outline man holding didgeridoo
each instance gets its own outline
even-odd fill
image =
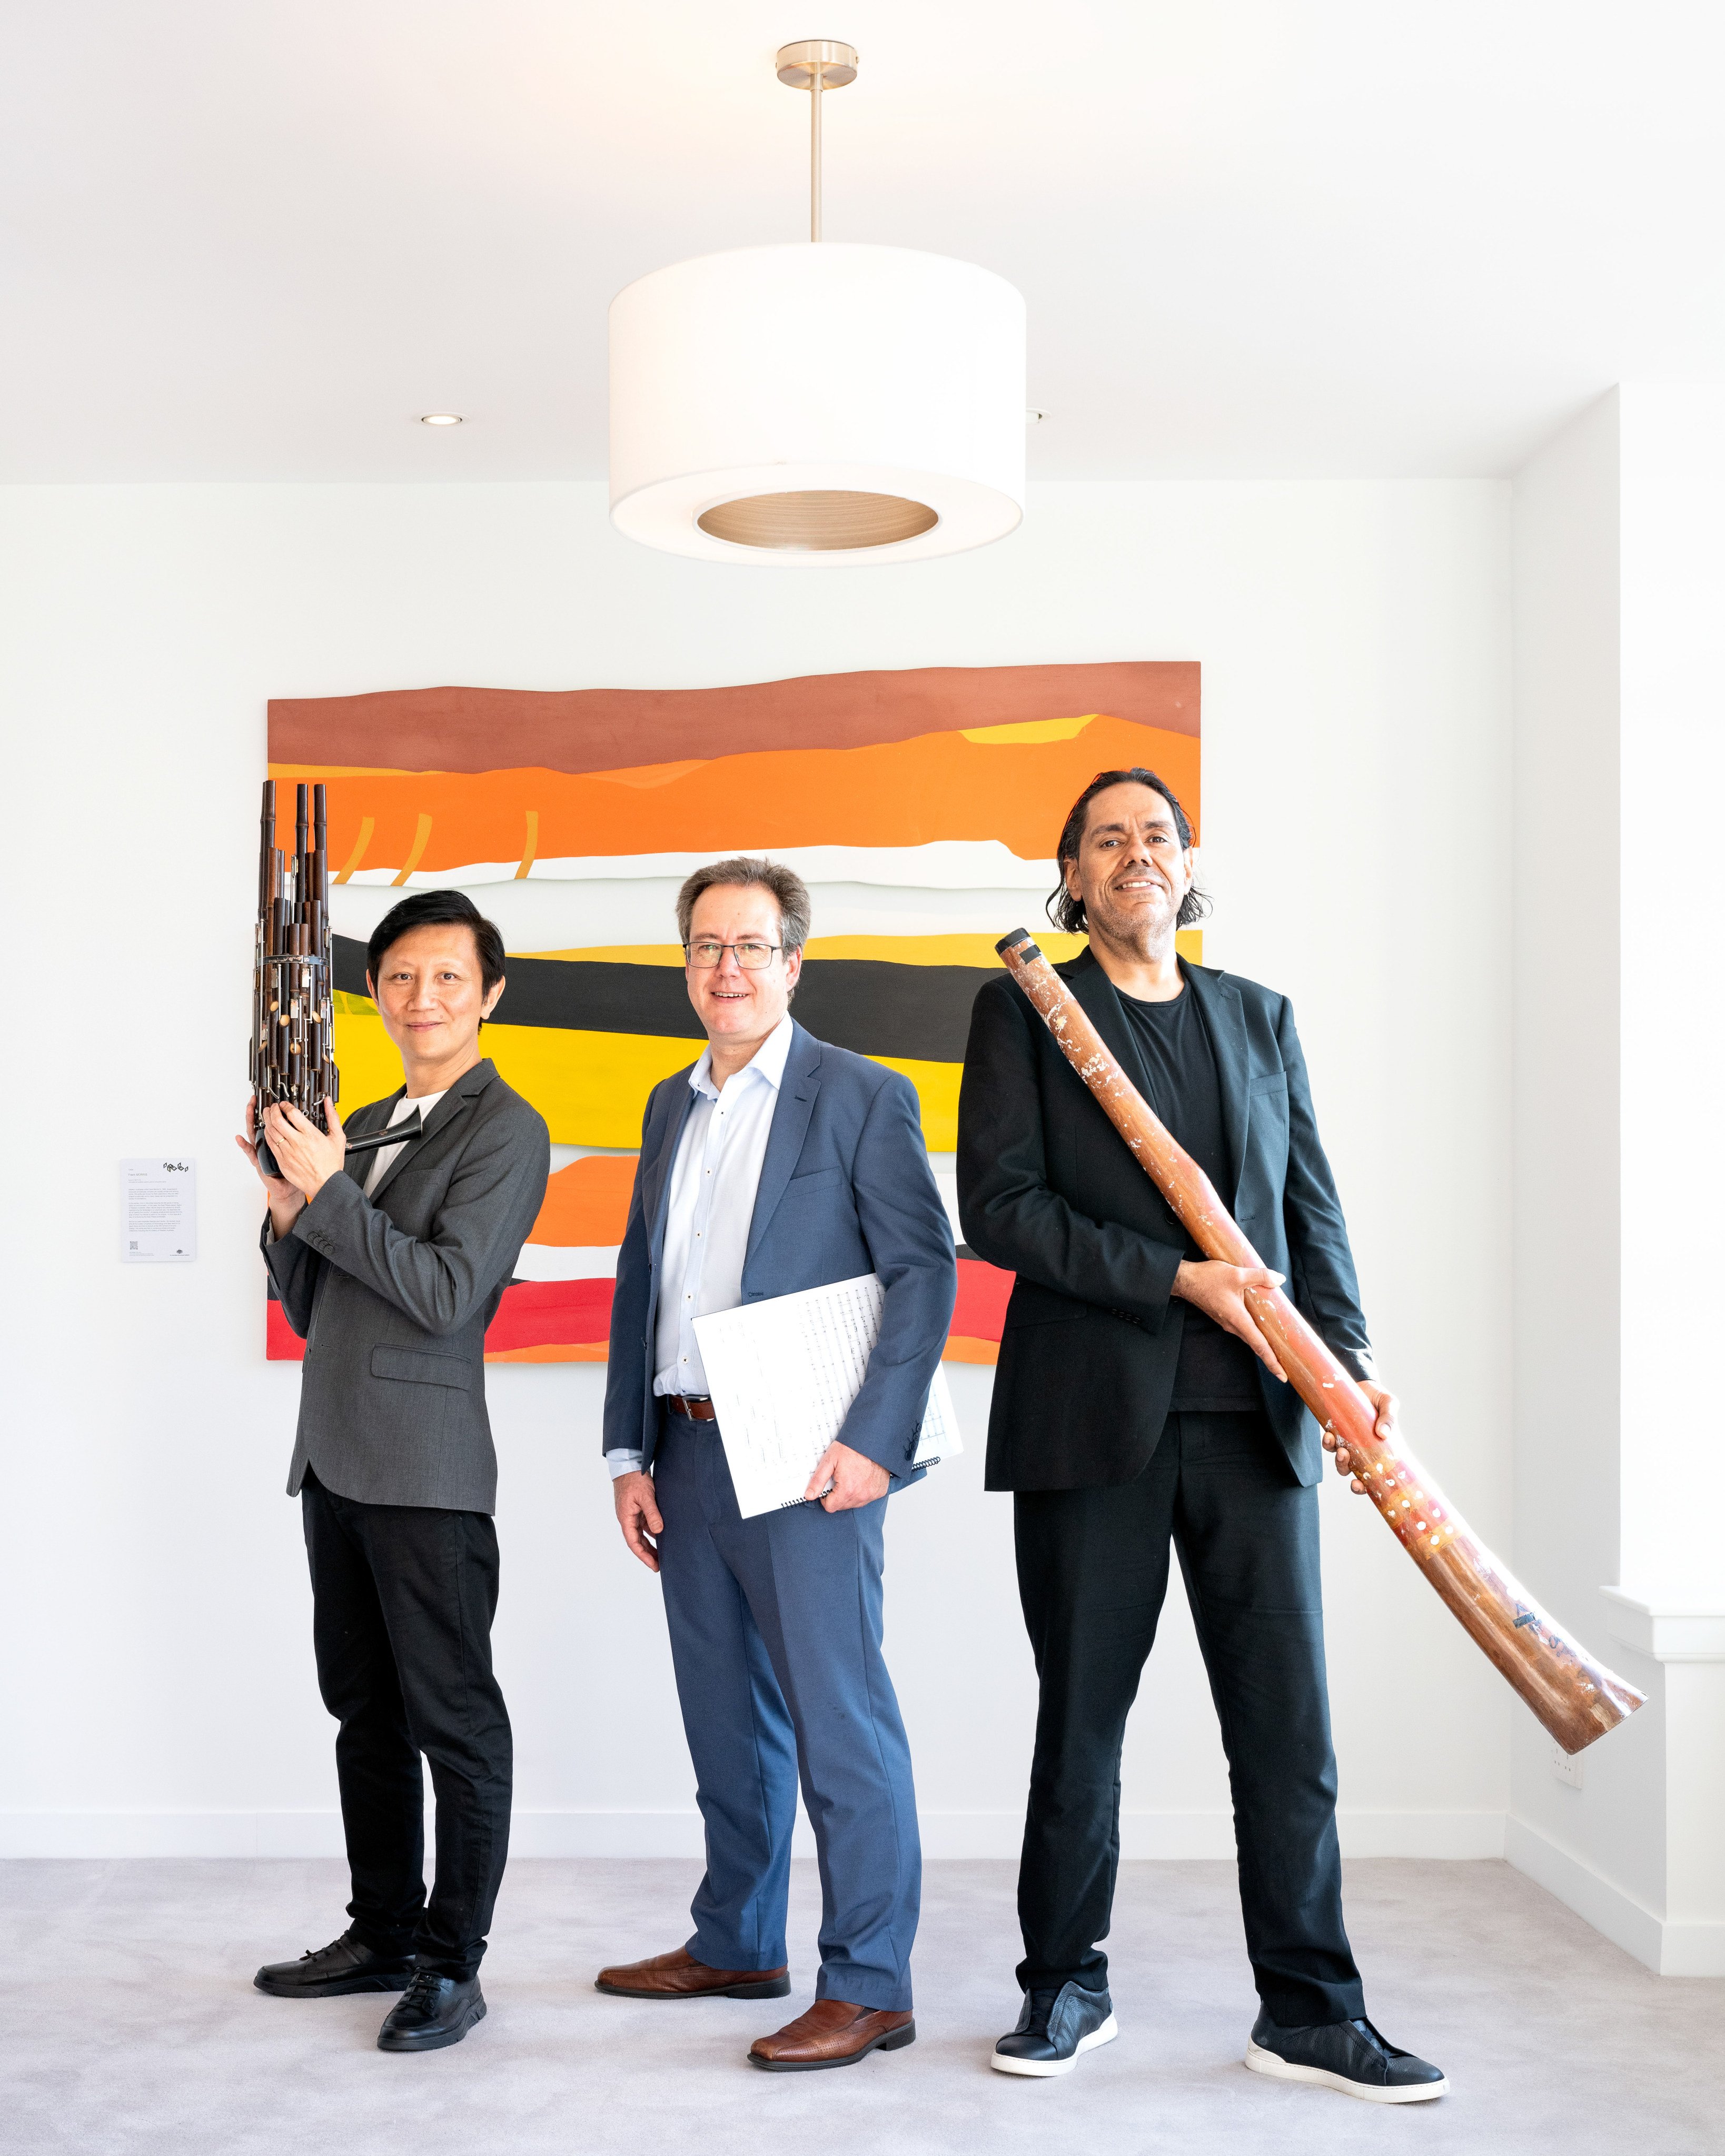
[[[267,1177],[264,1255],[290,1327],[306,1341],[297,1441],[287,1488],[300,1496],[313,1589],[315,1648],[321,1697],[337,1722],[336,1765],[352,1892],[349,1928],[328,1947],[258,1971],[256,1987],[277,1997],[305,1999],[365,1992],[403,1993],[377,2038],[386,2051],[424,2051],[458,2042],[486,2011],[477,1973],[507,1851],[513,1766],[510,1721],[491,1667],[490,1635],[497,1599],[496,1462],[484,1398],[484,1337],[544,1198],[550,1163],[547,1125],[482,1055],[479,1029],[505,988],[502,938],[462,892],[414,892],[388,913],[369,940],[367,984],[403,1064],[405,1087],[321,1132],[295,1107],[270,1105],[264,1132],[280,1173]],[[422,1754],[429,1762],[436,1804],[436,1879],[428,1902],[424,1880]],[[347,1142],[399,1126],[424,1135],[351,1153]],[[259,1165],[249,1106],[243,1150]]]
[[[1101,773],[1072,808],[1058,844],[1062,880],[1049,906],[1060,929],[1088,933],[1090,949],[1056,969],[1133,1084],[1275,1270],[1204,1260],[1024,996],[1005,974],[981,989],[973,1010],[961,1100],[957,1163],[961,1220],[968,1247],[1017,1276],[1004,1329],[988,1443],[987,1486],[1014,1491],[1019,1592],[1040,1676],[1040,1705],[1019,1881],[1023,2012],[991,2062],[1009,2074],[1057,2076],[1116,2034],[1104,1953],[1118,1859],[1119,1768],[1124,1728],[1166,1592],[1171,1545],[1180,1565],[1230,1762],[1245,1938],[1261,2005],[1245,2059],[1254,2071],[1382,2102],[1419,2102],[1447,2092],[1440,2070],[1387,2042],[1370,2023],[1343,1922],[1319,1583],[1320,1435],[1250,1314],[1245,1289],[1280,1283],[1394,1428],[1394,1399],[1377,1385],[1343,1212],[1317,1130],[1303,1055],[1285,997],[1178,957],[1175,929],[1198,915],[1189,824],[1168,786],[1140,767]]]

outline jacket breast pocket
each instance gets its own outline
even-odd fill
[[[434,1352],[388,1346],[374,1347],[369,1361],[372,1376],[388,1379],[444,1387],[466,1391],[473,1388],[474,1366],[464,1359]]]
[[[789,1180],[786,1187],[788,1194],[799,1197],[814,1194],[825,1187],[836,1183],[842,1179],[844,1172],[838,1167],[833,1166],[793,1176]]]

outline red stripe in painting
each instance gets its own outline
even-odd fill
[[[516,1283],[506,1289],[497,1314],[485,1336],[486,1350],[495,1351],[558,1344],[592,1344],[608,1338],[614,1282],[608,1278],[564,1281]],[[976,1260],[959,1260],[957,1306],[950,1330],[962,1337],[999,1342],[1014,1276]],[[304,1343],[291,1332],[280,1304],[272,1299],[267,1305],[267,1357],[272,1360],[303,1360]]]
[[[291,1331],[281,1304],[271,1296],[266,1305],[266,1360],[303,1361],[305,1343]]]
[[[561,1281],[517,1283],[506,1289],[496,1317],[486,1332],[485,1346],[490,1352],[554,1344],[595,1343],[608,1339],[614,1283],[608,1277]]]
[[[957,1303],[950,1331],[959,1337],[998,1342],[1001,1339],[1006,1307],[1016,1276],[978,1260],[961,1259],[958,1262]]]

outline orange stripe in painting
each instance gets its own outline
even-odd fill
[[[361,864],[371,840],[375,827],[375,819],[367,815],[361,819],[355,844],[343,867],[335,878],[336,885],[346,884]]]
[[[954,1362],[989,1365],[997,1364],[999,1358],[999,1342],[952,1334],[948,1337],[942,1352],[942,1359]]]
[[[394,886],[404,885],[419,865],[427,848],[434,820],[430,814],[420,813],[413,840],[400,870],[393,880]]]
[[[536,852],[539,820],[537,810],[529,809],[525,812],[526,832],[522,856],[516,872],[516,880],[524,879],[528,875]]]
[[[483,1359],[488,1363],[603,1363],[608,1359],[608,1342],[571,1343],[550,1343],[508,1349],[486,1350]]]
[[[527,1240],[531,1242],[552,1245],[591,1247],[622,1244],[637,1163],[634,1156],[593,1155],[582,1158],[556,1172],[549,1179],[543,1204]]]
[[[422,865],[429,871],[520,859],[523,792],[537,798],[536,860],[648,852],[732,850],[740,844],[780,850],[815,844],[910,847],[940,839],[999,839],[1022,859],[1049,859],[1069,804],[1099,769],[1147,764],[1166,778],[1198,822],[1199,739],[1101,715],[1071,739],[1004,744],[970,742],[959,732],[860,748],[768,751],[716,758],[644,788],[637,773],[572,775],[544,770],[329,778],[329,818],[335,850],[367,814],[377,820],[371,857],[381,865],[404,862],[398,882]]]

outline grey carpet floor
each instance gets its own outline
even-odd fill
[[[1121,2037],[1060,2082],[1011,2080],[987,2069],[990,2044],[1015,2016],[1013,1867],[996,1861],[931,1863],[916,1959],[918,2043],[839,2073],[767,2076],[743,2062],[747,2044],[809,1999],[819,1892],[810,1864],[794,1867],[791,2000],[656,2005],[604,1999],[591,1989],[596,1967],[679,1943],[696,1868],[681,1861],[521,1861],[511,1868],[484,1975],[490,2015],[463,2045],[420,2059],[379,2054],[373,2041],[387,1999],[280,2003],[249,1988],[254,1966],[323,1943],[341,1928],[342,1871],[330,1862],[150,1861],[1,1864],[0,2149],[97,2156],[1139,2156],[1139,2151],[1284,2156],[1402,2149],[1535,2156],[1717,2156],[1725,2148],[1725,1982],[1656,1979],[1504,1864],[1373,1861],[1346,1866],[1349,1922],[1373,2016],[1391,2038],[1443,2065],[1454,2092],[1440,2102],[1392,2110],[1248,2075],[1240,2061],[1254,2010],[1230,1866],[1212,1862],[1125,1864],[1110,1949]]]

